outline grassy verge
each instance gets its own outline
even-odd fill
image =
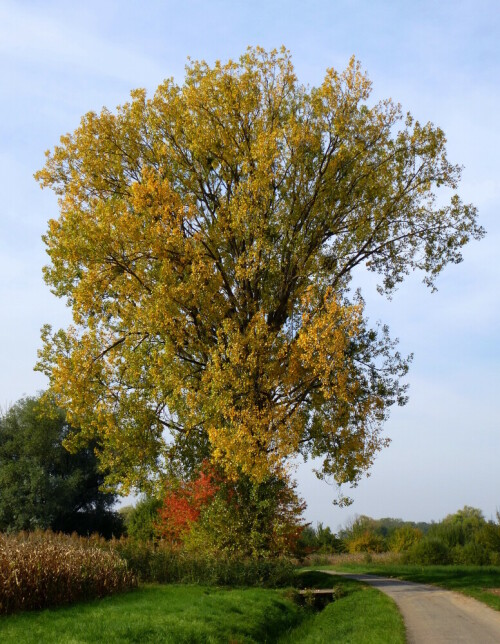
[[[500,566],[471,566],[443,565],[425,566],[394,564],[373,564],[346,564],[332,567],[340,571],[366,573],[399,578],[405,580],[436,585],[465,594],[478,600],[497,610],[500,610]]]
[[[380,591],[346,578],[334,578],[317,570],[301,574],[303,586],[318,588],[328,588],[335,587],[341,598],[330,604],[321,612],[306,618],[297,628],[281,637],[280,644],[323,644],[327,642],[342,642],[342,644],[403,644],[406,640],[403,620],[394,602]]]
[[[195,585],[180,585],[145,585],[137,590],[98,601],[83,603],[70,607],[14,615],[0,618],[0,641],[4,644],[53,644],[56,640],[58,644],[97,643],[168,643],[172,644],[230,642],[246,643],[274,641],[285,631],[291,629],[301,621],[303,611],[277,591],[265,589],[244,589],[226,590]]]
[[[61,608],[17,614],[0,618],[0,641],[4,644],[71,644],[151,642],[181,643],[277,643],[286,644],[334,641],[357,644],[399,644],[404,642],[404,630],[401,618],[392,601],[377,591],[345,578],[335,579],[321,572],[311,572],[300,575],[298,585],[305,587],[327,588],[336,587],[339,598],[320,612],[299,608],[291,599],[291,591],[256,588],[226,589],[196,585],[147,585],[121,595]]]

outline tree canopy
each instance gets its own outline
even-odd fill
[[[107,537],[119,536],[122,530],[122,520],[110,510],[115,500],[114,495],[99,490],[104,481],[104,474],[99,472],[97,459],[91,446],[72,454],[63,447],[63,441],[71,430],[61,409],[33,397],[20,400],[0,417],[0,531],[32,530],[38,528],[70,533],[74,531],[83,534],[98,532]]]
[[[429,286],[447,263],[461,262],[461,246],[484,233],[476,222],[476,210],[455,195],[461,169],[447,160],[444,133],[430,123],[420,124],[390,99],[370,105],[371,83],[354,57],[344,72],[328,69],[322,85],[309,89],[298,82],[287,50],[266,52],[258,47],[227,63],[189,62],[183,85],[167,79],[149,99],[144,90],[132,91],[131,101],[113,112],[87,113],[74,133],[63,136],[37,177],[43,187],[50,187],[59,195],[60,218],[51,220],[44,239],[51,262],[44,277],[57,296],[66,298],[73,311],[74,325],[54,333],[45,326],[38,368],[49,375],[52,390],[79,429],[67,440],[74,448],[98,436],[111,484],[144,487],[166,468],[194,468],[207,458],[222,466],[228,476],[248,475],[257,482],[280,473],[298,453],[323,458],[320,476],[333,476],[337,483],[356,483],[386,442],[380,432],[391,405],[405,402],[405,388],[401,383],[409,362],[398,354],[385,326],[370,328],[353,276],[361,266],[380,275],[380,290],[389,295],[411,270],[420,269]],[[447,199],[437,199],[437,188],[446,188]]]

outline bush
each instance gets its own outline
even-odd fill
[[[361,552],[378,553],[387,551],[387,547],[384,538],[374,532],[368,530],[358,536],[351,539],[347,542],[348,551],[351,553]]]
[[[200,583],[211,585],[280,587],[293,584],[296,566],[289,560],[284,558],[268,559],[247,559],[219,556],[202,556],[176,549],[161,543],[143,542],[122,539],[114,542],[113,547],[116,551],[127,563],[129,568],[144,582],[173,583]]]
[[[421,530],[410,525],[404,525],[395,530],[389,542],[390,550],[394,552],[404,552],[408,550],[421,540],[423,536]]]
[[[99,538],[85,538],[38,531],[33,533],[20,533],[16,535],[0,535],[0,613],[9,613],[20,610],[44,608],[107,595],[136,586],[137,580],[124,561],[114,552],[104,548]]]
[[[405,556],[405,560],[409,563],[413,563],[425,565],[442,564],[446,564],[450,563],[450,553],[446,544],[442,541],[436,538],[428,537],[430,538],[425,538],[412,546]]]
[[[127,509],[125,516],[125,524],[127,533],[129,537],[142,541],[148,541],[153,540],[157,537],[156,526],[159,517],[158,512],[162,505],[162,501],[153,497],[145,497],[139,501],[134,508]]]
[[[478,532],[476,536],[477,542],[481,544],[492,554],[500,554],[500,525],[492,522],[488,522]]]
[[[480,565],[487,565],[491,563],[491,559],[489,551],[484,545],[472,542],[470,542],[463,546],[456,546],[452,551],[453,564]]]
[[[331,531],[329,526],[324,527],[320,521],[315,528],[310,525],[306,525],[301,532],[297,545],[297,554],[302,557],[313,553],[326,554],[340,553],[346,551],[346,547],[343,541]]]
[[[490,552],[489,554],[490,560],[490,564],[494,566],[500,566],[500,553],[498,552]]]
[[[236,480],[231,480],[214,466],[204,462],[201,469],[190,480],[172,479],[166,482],[163,505],[159,512],[158,535],[168,543],[198,555],[232,559],[274,559],[297,555],[298,541],[304,527],[301,517],[305,506],[295,492],[295,483],[272,475],[258,484],[246,475],[242,475]]]

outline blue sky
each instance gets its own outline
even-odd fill
[[[56,145],[60,135],[74,129],[85,112],[126,102],[130,89],[143,86],[151,93],[166,76],[181,82],[187,57],[209,61],[238,57],[249,44],[272,48],[283,44],[291,51],[298,76],[306,84],[319,84],[327,67],[343,68],[354,53],[373,80],[373,99],[391,97],[422,121],[430,120],[445,129],[450,160],[464,165],[460,196],[478,207],[487,238],[466,248],[462,265],[448,267],[437,283],[439,291],[433,294],[412,274],[389,303],[377,295],[369,279],[363,282],[369,316],[388,323],[403,352],[415,354],[409,375],[410,401],[406,407],[395,409],[385,431],[393,443],[378,457],[370,476],[352,493],[355,503],[346,510],[332,507],[335,490],[315,480],[309,464],[298,469],[299,490],[308,503],[307,519],[337,526],[356,514],[400,517],[413,520],[438,519],[466,504],[481,508],[489,518],[500,505],[500,344],[498,332],[500,325],[500,227],[498,211],[500,200],[498,107],[500,103],[500,6],[497,0],[447,1],[318,0],[307,2],[260,0],[165,1],[33,2],[0,0],[0,183],[2,199],[0,214],[0,404],[4,408],[25,394],[32,394],[47,385],[43,377],[33,372],[41,325],[66,326],[71,312],[47,290],[40,273],[46,258],[41,238],[49,218],[57,215],[57,203],[51,192],[41,192],[31,175],[44,164],[44,151]]]

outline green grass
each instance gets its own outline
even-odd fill
[[[335,586],[340,598],[320,612],[299,608],[291,599],[292,592],[259,588],[225,589],[195,585],[147,585],[127,593],[72,606],[35,612],[28,612],[0,618],[0,641],[4,644],[16,644],[147,643],[263,643],[293,644],[319,642],[335,642],[363,644],[394,644],[404,642],[404,627],[400,616],[392,601],[378,591],[343,577],[338,579],[320,572],[310,572],[299,575],[298,585],[302,587],[330,588]]]
[[[195,585],[149,585],[128,593],[69,607],[16,615],[0,618],[0,641],[4,644],[32,644],[123,643],[201,643],[230,642],[247,643],[276,641],[279,635],[298,624],[303,616],[303,611],[279,591],[264,589],[240,589],[226,590]]]
[[[279,640],[280,644],[323,644],[327,642],[338,642],[344,644],[403,644],[406,640],[403,620],[394,602],[381,592],[358,582],[341,577],[336,578],[318,571],[308,571],[301,574],[301,586],[313,588],[328,588],[335,587],[341,598],[330,604],[322,611],[305,619],[302,624]]]
[[[365,573],[398,578],[405,580],[436,585],[465,594],[482,602],[497,610],[500,610],[500,566],[431,565],[426,566],[395,564],[381,564],[346,564],[328,568],[348,572]],[[491,591],[496,590],[498,594]],[[326,569],[323,565],[321,568]]]

